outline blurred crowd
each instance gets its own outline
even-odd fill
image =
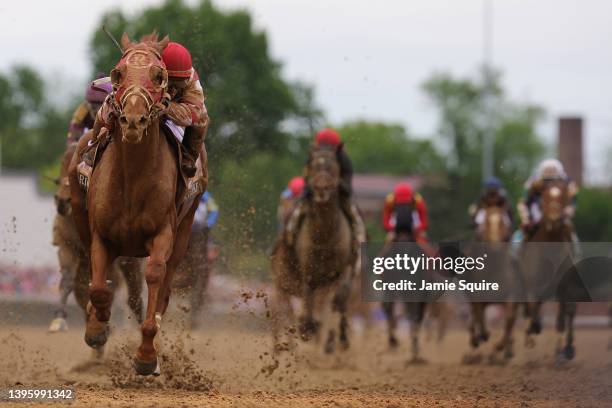
[[[0,263],[0,296],[26,296],[48,294],[57,292],[57,271],[51,267],[37,267]]]

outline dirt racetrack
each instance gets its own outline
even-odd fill
[[[382,326],[374,327],[367,337],[353,336],[352,349],[332,357],[324,356],[318,347],[302,344],[296,353],[283,356],[277,365],[268,353],[271,344],[269,334],[228,318],[223,322],[209,322],[191,334],[172,327],[172,322],[164,323],[162,376],[155,378],[144,378],[133,375],[130,362],[140,335],[134,324],[115,329],[107,346],[107,356],[102,364],[88,364],[90,351],[83,342],[83,327],[71,327],[68,332],[48,335],[44,327],[24,326],[4,326],[0,328],[0,386],[24,388],[62,386],[75,388],[77,397],[71,407],[165,407],[407,407],[512,406],[535,407],[571,407],[612,406],[612,351],[607,350],[608,330],[584,329],[577,332],[577,358],[564,366],[555,366],[552,356],[554,338],[549,328],[539,339],[535,349],[525,352],[520,335],[516,340],[517,355],[512,363],[504,366],[485,363],[467,366],[460,363],[467,348],[467,333],[453,329],[441,343],[424,342],[423,355],[429,362],[421,365],[406,365],[408,354],[406,329],[400,331],[402,343],[398,350],[388,351]],[[36,402],[0,403],[1,406],[41,406]],[[55,402],[56,406],[65,406],[66,402]]]

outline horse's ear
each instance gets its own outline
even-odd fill
[[[166,48],[170,41],[169,36],[167,35],[160,41],[159,41],[157,46],[160,52],[161,52]]]
[[[124,32],[121,38],[121,45],[124,51],[128,49],[132,44],[127,33]]]

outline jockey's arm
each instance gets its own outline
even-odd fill
[[[393,211],[394,205],[394,194],[388,194],[385,201],[382,213],[382,218],[383,228],[387,231],[392,231],[394,227],[391,222],[392,218]]]
[[[194,79],[189,81],[185,89],[182,90],[177,97],[173,98],[169,103],[166,112],[167,117],[180,126],[187,127],[191,126],[206,129],[209,121],[207,112],[204,101],[205,99],[202,87],[198,79]]]
[[[91,121],[90,114],[87,102],[82,102],[75,110],[72,116],[68,132],[67,139],[67,144],[74,143],[78,142],[84,131],[87,126],[88,122],[92,122]],[[90,127],[92,123],[89,123]]]

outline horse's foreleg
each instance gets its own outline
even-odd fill
[[[300,333],[303,340],[307,341],[314,335],[318,333],[319,326],[314,317],[315,298],[315,294],[313,289],[307,285],[305,285],[303,299],[304,303],[303,314],[301,318],[300,327]]]
[[[411,352],[412,354],[411,363],[424,363],[425,361],[420,355],[419,338],[420,332],[425,315],[426,303],[422,302],[417,303],[405,303],[410,321]],[[415,308],[412,310],[407,310],[411,308]]]
[[[566,333],[565,343],[565,347],[558,346],[558,356],[563,358],[566,360],[572,360],[575,355],[575,349],[573,344],[574,338],[574,319],[576,312],[577,304],[573,302],[560,302],[559,307],[559,313],[563,315],[558,318],[563,319],[563,323],[562,327]],[[562,341],[563,330],[558,332],[560,337],[559,340]],[[558,324],[558,331],[561,327]]]
[[[385,315],[387,321],[388,335],[388,339],[389,347],[394,348],[398,346],[398,341],[395,335],[395,331],[397,324],[396,317],[394,311],[394,302],[383,302],[382,305],[383,311]]]
[[[76,269],[76,274],[74,284],[74,293],[76,301],[83,311],[85,317],[85,321],[87,321],[87,307],[89,299],[89,261],[85,255],[86,254],[79,254]]]
[[[147,244],[149,255],[146,267],[145,278],[147,285],[148,292],[147,297],[147,304],[145,320],[141,326],[142,338],[141,344],[137,351],[135,362],[135,368],[138,374],[143,375],[159,375],[159,370],[157,354],[154,344],[155,337],[160,327],[161,321],[161,314],[158,310],[160,304],[161,296],[163,296],[162,287],[166,273],[166,266],[172,250],[173,244],[173,237],[172,230],[170,225],[166,225],[159,234]]]
[[[86,329],[85,340],[88,345],[94,348],[103,346],[107,342],[108,326],[108,322],[110,318],[113,293],[108,286],[107,281],[107,277],[108,271],[112,266],[115,256],[104,244],[101,237],[95,232],[92,237],[91,252],[91,280],[89,294],[90,302],[88,306],[88,320]]]
[[[513,344],[512,333],[513,329],[516,319],[518,311],[518,303],[504,303],[505,315],[505,323],[503,336],[499,343],[496,344],[495,350],[499,352],[504,351],[504,359],[510,359],[514,356],[513,349]]]
[[[121,261],[119,266],[126,282],[128,293],[128,305],[136,318],[140,325],[143,321],[143,311],[142,292],[143,284],[142,280],[141,263],[135,259],[126,259]]]

